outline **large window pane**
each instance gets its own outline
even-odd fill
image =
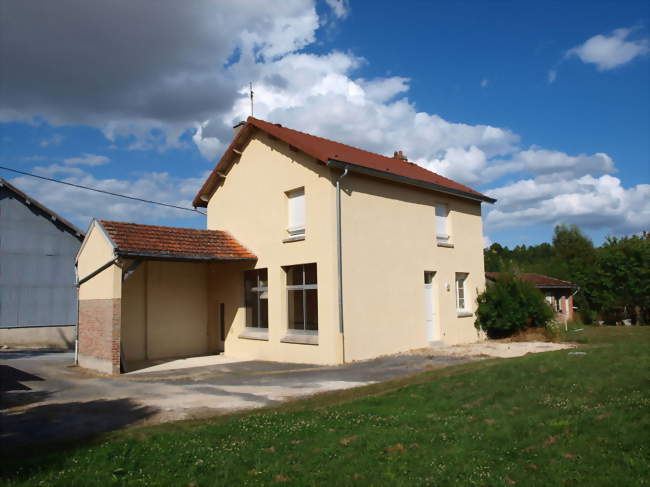
[[[259,327],[259,301],[257,298],[257,293],[254,293],[251,305],[251,320],[247,324],[252,327]]]
[[[267,292],[260,295],[259,306],[259,317],[260,315],[259,326],[262,328],[268,328],[268,301]]]
[[[268,285],[268,274],[267,269],[259,269],[258,272],[258,278],[259,282],[258,283],[258,287],[267,287]]]
[[[303,296],[303,289],[299,290],[288,290],[288,312],[289,316],[288,323],[290,329],[305,330],[304,321]]]
[[[252,326],[254,313],[253,309],[253,305],[255,298],[252,288],[254,287],[255,275],[255,271],[247,271],[244,273],[245,295],[245,303],[246,317],[245,315],[246,322],[246,326]]]
[[[317,279],[316,264],[306,264],[305,266],[304,264],[305,274],[305,284],[317,284]]]
[[[318,318],[317,295],[317,289],[306,289],[305,292],[305,310],[306,318],[305,329],[310,330],[318,330]]]
[[[256,269],[258,270],[245,271],[244,276],[245,292],[246,326],[257,328],[268,328],[268,290],[267,269]]]
[[[317,287],[317,268],[316,264],[306,264],[286,267],[287,281],[288,323],[288,329],[299,330],[318,331],[318,299],[316,285]]]
[[[287,285],[293,286],[296,285],[303,285],[303,266],[297,265],[299,266],[292,266],[288,268],[287,275]]]

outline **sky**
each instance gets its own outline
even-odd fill
[[[650,11],[648,1],[440,1],[282,0],[269,9],[267,0],[179,2],[175,0],[94,2],[83,0],[0,1],[0,165],[103,190],[189,207],[195,194],[230,142],[233,125],[250,114],[248,84],[253,83],[256,117],[387,155],[401,149],[413,162],[497,198],[496,205],[483,205],[485,244],[531,245],[550,240],[557,223],[578,224],[598,245],[608,236],[628,235],[650,229]],[[84,229],[93,218],[205,228],[204,215],[105,196],[0,170],[1,176]]]

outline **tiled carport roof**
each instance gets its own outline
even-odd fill
[[[148,225],[104,220],[98,220],[115,247],[116,255],[124,257],[137,257],[154,259],[200,261],[249,260],[254,260],[258,258],[228,233],[223,231]]]
[[[522,273],[517,275],[524,281],[532,284],[539,288],[575,288],[578,286],[574,283],[539,274],[531,273]],[[501,274],[497,272],[486,272],[486,278],[492,280],[497,279]]]

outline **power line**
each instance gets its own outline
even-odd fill
[[[154,201],[136,197],[116,193],[99,189],[76,184],[38,175],[15,169],[3,166],[0,166],[0,169],[36,178],[43,180],[57,183],[77,188],[96,192],[108,195],[132,200],[145,203],[163,206],[176,209],[198,213],[205,216],[206,214],[195,208],[191,208],[183,207],[171,204]]]

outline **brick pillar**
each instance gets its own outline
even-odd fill
[[[111,299],[88,299],[79,301],[79,360],[82,367],[93,369],[108,374],[120,374],[120,345],[121,323],[121,298]]]

